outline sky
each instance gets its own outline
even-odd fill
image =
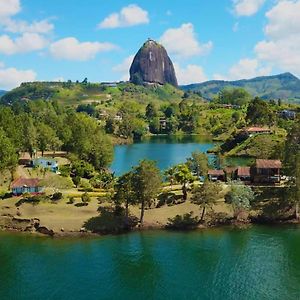
[[[148,38],[158,41],[165,47],[174,64],[179,84],[196,83],[214,79],[231,80],[243,79],[288,72],[300,77],[300,0],[164,0],[135,0],[131,1],[117,0],[0,0],[0,89],[10,90],[25,81],[82,80],[86,77],[92,82],[128,80],[128,71],[134,55]]]

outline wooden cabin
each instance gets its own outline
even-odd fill
[[[251,167],[251,179],[253,183],[280,183],[281,177],[280,173],[282,168],[282,164],[280,160],[257,159],[255,165]]]
[[[208,173],[208,179],[211,181],[225,181],[225,172],[223,170],[219,170],[213,169],[215,170],[209,170]]]
[[[11,188],[13,195],[21,195],[26,193],[35,194],[42,193],[44,189],[40,184],[40,180],[36,178],[30,178],[32,179],[24,178],[18,178],[11,184]]]

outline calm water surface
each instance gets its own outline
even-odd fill
[[[157,161],[158,166],[162,171],[174,165],[185,162],[187,158],[191,156],[191,153],[197,150],[205,153],[216,145],[211,139],[204,137],[193,135],[195,136],[154,136],[145,138],[142,142],[129,145],[115,146],[115,159],[111,167],[111,168],[117,175],[121,175],[129,170],[138,164],[141,159],[149,159]],[[229,165],[247,165],[250,160],[242,158],[235,158],[228,161]],[[217,163],[216,157],[213,155],[209,155],[210,161]]]
[[[89,239],[54,240],[46,238],[6,234],[0,234],[0,299],[153,299],[271,299],[300,299],[300,228],[292,227],[254,227],[246,230],[218,229],[189,233],[155,232],[135,233],[127,235]]]

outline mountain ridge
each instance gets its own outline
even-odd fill
[[[234,81],[216,80],[207,81],[202,83],[197,83],[186,85],[180,86],[181,89],[185,91],[190,91],[201,92],[202,96],[208,100],[212,100],[214,96],[218,94],[222,89],[227,88],[243,88],[247,90],[253,97],[257,96],[267,100],[272,99],[278,99],[278,98],[290,100],[295,100],[300,101],[300,79],[291,73],[287,72],[276,75],[255,77],[251,79],[243,79]]]

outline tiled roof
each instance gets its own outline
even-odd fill
[[[257,159],[256,162],[256,167],[262,169],[278,169],[282,168],[282,164],[280,160],[273,160]]]
[[[37,187],[39,185],[40,181],[39,179],[35,178],[30,179],[24,178],[18,178],[11,184],[11,188],[24,187],[22,186],[33,187]]]
[[[208,175],[219,176],[223,176],[224,175],[224,171],[222,170],[209,170],[208,173]]]
[[[237,175],[240,176],[250,176],[250,167],[238,167]]]

